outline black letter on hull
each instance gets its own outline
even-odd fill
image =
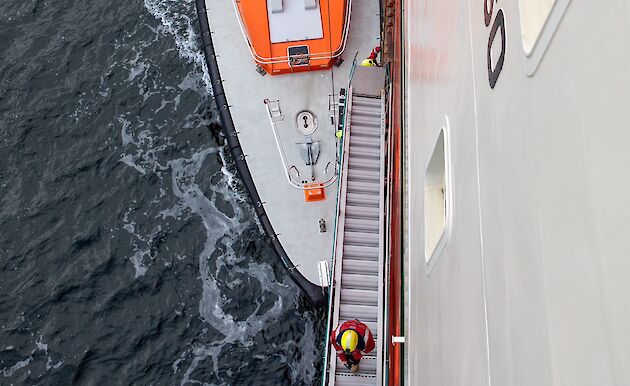
[[[485,26],[488,27],[490,23],[492,17],[494,4],[495,0],[490,0],[490,8],[488,11],[488,0],[484,0],[484,16]]]
[[[503,11],[501,8],[497,14],[493,25],[491,31],[489,38],[487,51],[488,74],[490,87],[493,89],[496,84],[502,69],[504,63],[506,47],[505,21]],[[495,36],[499,27],[501,28],[501,52],[497,62],[496,67],[492,70],[492,64],[491,51]]]

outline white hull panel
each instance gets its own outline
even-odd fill
[[[629,51],[625,42],[630,34],[630,2],[618,0],[605,3],[572,0],[563,16],[555,15],[557,26],[546,47],[536,46],[533,55],[542,58],[531,76],[533,66],[522,47],[518,2],[495,2],[493,21],[499,9],[504,13],[506,29],[505,62],[493,90],[490,86],[487,65],[487,46],[492,24],[484,25],[484,1],[417,1],[406,1],[407,67],[406,165],[407,189],[406,277],[409,289],[406,305],[409,385],[630,385],[630,205],[628,200],[630,188],[630,133],[627,116],[630,93]],[[423,195],[425,170],[440,128],[444,126],[448,116],[453,210],[450,236],[442,255],[425,264]],[[493,67],[497,60],[501,40],[492,51]]]

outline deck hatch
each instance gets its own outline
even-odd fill
[[[291,67],[308,65],[310,62],[309,47],[305,45],[300,46],[296,46],[290,47],[286,50],[288,51],[289,63]]]
[[[277,0],[267,0],[267,9],[270,38],[271,43],[295,42],[299,41],[315,39],[321,39],[323,34],[321,8],[318,1],[283,1],[280,6]]]

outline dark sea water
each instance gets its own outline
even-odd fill
[[[0,385],[164,385],[187,384],[230,385],[315,385],[319,376],[323,315],[312,310],[279,265],[259,226],[247,197],[222,146],[217,117],[197,37],[198,27],[193,0],[75,1],[3,0],[0,15]]]

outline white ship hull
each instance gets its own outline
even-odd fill
[[[626,37],[630,34],[630,2],[619,0],[601,3],[582,1],[497,1],[486,27],[484,1],[417,1],[405,1],[406,69],[405,164],[406,188],[405,273],[406,285],[406,369],[410,385],[630,385],[630,241],[630,207],[628,200],[630,185],[630,130],[626,129],[630,83]],[[446,217],[444,238],[437,243],[437,253],[431,257],[431,219],[427,222],[426,170],[441,128],[446,126]],[[492,89],[492,78],[501,54],[501,26],[491,47],[491,74],[488,69],[488,39],[502,12],[504,16],[505,39],[504,62]],[[535,38],[540,16],[527,13],[544,13],[550,3],[553,7],[530,56],[525,54]]]

